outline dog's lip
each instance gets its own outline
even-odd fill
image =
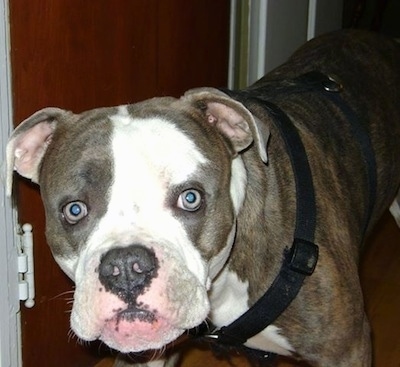
[[[123,310],[118,312],[116,316],[118,322],[122,320],[130,322],[139,321],[152,323],[156,321],[157,321],[157,319],[155,313],[146,309],[138,307],[137,305],[130,305],[129,307]]]

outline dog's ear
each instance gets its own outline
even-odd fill
[[[203,110],[208,122],[219,130],[224,135],[229,139],[234,149],[238,153],[247,148],[254,141],[256,147],[263,162],[267,163],[267,153],[266,149],[269,136],[269,130],[266,125],[253,116],[249,110],[241,103],[231,98],[223,92],[213,88],[199,88],[187,91],[182,98],[193,103],[194,105]]]
[[[24,177],[32,180],[33,182],[38,183],[40,166],[41,162],[52,139],[54,132],[61,117],[71,113],[61,109],[49,107],[38,111],[34,114],[22,122],[13,132],[7,145],[7,193],[10,197],[12,190],[12,179],[14,170]]]

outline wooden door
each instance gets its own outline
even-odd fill
[[[179,96],[187,89],[198,86],[226,86],[227,80],[229,25],[229,0],[100,0],[92,1],[70,0],[42,0],[38,1],[10,0],[12,83],[15,124],[20,122],[38,109],[48,106],[57,106],[77,112],[96,107],[131,103],[158,95],[168,95]],[[44,214],[37,186],[18,179],[17,192],[20,223],[29,222],[34,227],[36,290],[36,305],[31,309],[22,308],[23,367],[57,366],[66,367],[93,366],[107,348],[82,346],[69,331],[69,311],[71,307],[73,285],[57,266],[52,258],[44,236]]]

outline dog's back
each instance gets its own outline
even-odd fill
[[[372,156],[376,160],[377,182],[375,201],[369,227],[370,230],[378,219],[391,203],[400,183],[400,44],[376,33],[352,30],[348,30],[319,37],[305,44],[284,64],[247,89],[253,91],[257,89],[268,90],[266,98],[276,103],[289,113],[300,130],[315,138],[311,141],[304,141],[311,151],[325,156],[310,158],[315,169],[322,172],[313,176],[319,178],[326,191],[332,190],[332,202],[342,199],[344,212],[353,213],[358,210],[360,219],[367,209],[361,203],[365,202],[361,187],[360,177],[367,179],[365,171],[365,160],[371,160]],[[277,83],[286,91],[291,89],[290,84],[316,71],[337,81],[341,90],[325,90],[323,85],[320,90],[310,88],[303,93],[280,93]],[[357,141],[362,130],[368,135],[371,142],[371,157],[363,157],[363,153]],[[343,108],[332,103],[332,95],[351,109],[352,116],[344,116]],[[332,121],[337,114],[342,114],[344,120],[354,119],[349,123],[343,123],[333,126]],[[304,93],[307,93],[308,104],[304,103]],[[332,177],[337,177],[338,183],[332,182]],[[339,181],[345,181],[345,186],[341,185]],[[360,123],[360,129],[353,126]]]

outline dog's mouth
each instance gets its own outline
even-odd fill
[[[131,305],[126,309],[117,312],[116,317],[117,325],[122,321],[130,322],[139,321],[143,322],[152,323],[156,322],[157,320],[155,313],[148,310],[144,308],[142,308],[146,306],[143,306]]]
[[[96,338],[101,340],[110,347],[124,353],[137,352],[146,350],[163,348],[168,344],[184,333],[184,329],[177,328],[171,325],[168,319],[160,315],[158,311],[149,309],[146,305],[130,304],[127,308],[114,310],[114,315],[110,318],[106,320],[99,334]]]

